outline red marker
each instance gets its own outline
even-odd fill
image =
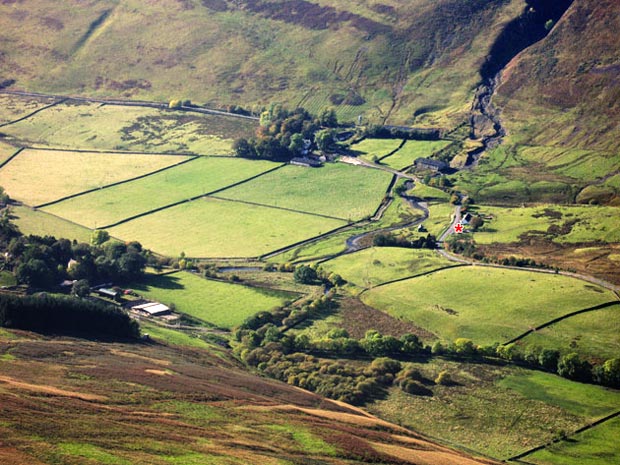
[[[461,223],[456,223],[454,227],[455,232],[460,234],[461,233],[463,232],[463,227]]]

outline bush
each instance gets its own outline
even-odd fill
[[[407,393],[412,395],[427,396],[432,396],[433,392],[421,384],[415,381],[408,379],[402,382],[400,386],[403,391]]]
[[[302,265],[294,270],[294,277],[295,281],[304,284],[313,284],[317,280],[318,276],[316,271],[312,268],[306,265]]]
[[[589,362],[581,360],[578,354],[574,353],[570,353],[562,357],[558,363],[557,372],[562,377],[579,381],[590,381],[592,378],[592,368]]]
[[[444,370],[439,373],[435,380],[435,384],[441,385],[448,386],[453,384],[452,378],[448,372]]]

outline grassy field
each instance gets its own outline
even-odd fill
[[[413,428],[428,436],[446,438],[452,446],[460,446],[489,455],[501,460],[546,442],[562,432],[573,431],[593,420],[614,411],[620,400],[620,394],[600,387],[575,383],[550,374],[528,371],[515,368],[498,367],[433,360],[427,364],[411,364],[427,378],[434,379],[440,371],[447,370],[456,384],[452,386],[432,386],[433,397],[411,396],[397,389],[391,390],[386,400],[376,402],[370,406],[371,412]]]
[[[222,198],[254,202],[266,205],[288,208],[350,220],[357,220],[371,215],[379,205],[391,178],[391,174],[377,170],[371,170],[339,163],[337,164],[328,164],[318,169],[311,169],[295,166],[289,166],[244,185],[230,189],[217,195]]]
[[[485,216],[493,217],[474,236],[477,243],[488,244],[495,242],[517,242],[520,235],[532,231],[537,231],[537,234],[547,233],[550,226],[554,225],[558,230],[549,232],[549,236],[560,242],[572,243],[597,241],[604,242],[620,242],[620,230],[617,226],[620,215],[620,209],[616,207],[588,206],[563,206],[545,205],[547,206],[510,208],[483,206],[479,206],[479,212]],[[573,223],[566,231],[562,230],[562,225]]]
[[[370,161],[383,157],[397,149],[403,142],[401,139],[377,139],[367,138],[358,143],[351,145],[351,150],[357,153],[363,159]]]
[[[141,179],[71,199],[49,206],[45,210],[89,227],[101,227],[153,209],[216,190],[251,177],[279,165],[264,161],[251,161],[242,159],[201,157],[190,162]]]
[[[125,154],[34,150],[29,149],[23,151],[0,170],[0,183],[11,197],[30,205],[34,206],[87,190],[100,187],[147,173],[182,161],[184,157],[173,156],[129,155]]]
[[[425,141],[409,140],[397,152],[381,161],[381,163],[389,166],[395,169],[402,169],[413,164],[416,158],[429,157],[434,153],[449,145],[451,141],[444,140],[430,141]]]
[[[50,235],[59,238],[66,238],[80,242],[89,243],[92,231],[84,227],[57,217],[39,210],[34,210],[28,207],[20,206],[11,207],[13,221],[18,227],[23,234],[30,234],[42,236]]]
[[[12,155],[16,153],[18,149],[17,148],[10,145],[6,144],[0,142],[0,164],[6,162]]]
[[[233,284],[204,279],[187,272],[180,272],[167,275],[148,275],[142,282],[134,284],[133,288],[140,294],[169,305],[174,304],[177,310],[222,328],[231,328],[240,324],[248,317],[262,310],[269,310],[287,301],[295,298],[293,294],[269,292],[237,284]]]
[[[211,345],[198,337],[186,333],[182,331],[162,327],[144,320],[140,321],[141,332],[147,334],[151,337],[162,341],[168,344],[175,345],[209,349]]]
[[[620,462],[620,451],[617,440],[620,435],[620,418],[616,418],[595,427],[572,437],[568,440],[550,446],[525,457],[524,460],[537,465],[606,465]]]
[[[570,317],[555,324],[532,333],[520,341],[520,347],[543,347],[557,349],[564,353],[576,352],[585,357],[606,359],[617,357],[620,352],[620,335],[618,331],[620,324],[620,307],[616,306]]]
[[[518,154],[524,159],[530,162],[543,163],[557,173],[566,176],[580,180],[591,180],[596,178],[600,178],[620,168],[620,161],[615,153],[606,154],[596,150],[590,150],[558,146],[525,146],[520,148]]]
[[[22,97],[7,94],[3,95],[0,95],[0,124],[2,124],[14,121],[31,113],[43,107],[52,103],[53,99],[43,99],[26,97]]]
[[[615,296],[611,292],[579,280],[558,275],[479,267],[462,267],[443,271],[373,289],[363,295],[362,299],[366,304],[387,312],[394,316],[406,319],[432,332],[447,342],[460,337],[470,338],[477,344],[504,342],[535,326],[572,311],[615,300]]]
[[[402,199],[397,198],[392,202],[378,221],[368,225],[362,226],[340,233],[338,233],[323,240],[310,244],[302,246],[275,256],[268,260],[278,262],[296,261],[323,258],[346,250],[346,240],[353,235],[359,234],[383,227],[387,227],[412,221],[420,215],[419,210],[413,210],[409,204]]]
[[[344,222],[310,215],[208,198],[187,203],[133,220],[109,229],[112,235],[128,240],[138,240],[146,247],[164,255],[177,256],[182,252],[192,257],[247,257],[258,256],[293,243],[324,233],[344,225]]]
[[[205,155],[224,155],[232,153],[232,141],[235,137],[252,135],[255,127],[255,122],[238,118],[196,114],[149,108],[80,103],[58,105],[43,111],[23,121],[4,128],[10,140],[29,145],[69,149],[162,152],[178,152]]]
[[[372,287],[385,282],[426,272],[444,266],[453,264],[431,250],[419,249],[408,249],[392,247],[373,247],[350,254],[344,255],[323,263],[321,267],[339,274],[348,281],[358,286],[366,288]]]

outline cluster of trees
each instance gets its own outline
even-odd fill
[[[433,395],[427,386],[435,384],[450,385],[450,376],[446,373],[440,373],[435,381],[426,378],[417,370],[403,367],[399,361],[386,357],[386,355],[397,356],[421,354],[429,354],[429,348],[423,346],[415,335],[407,334],[399,339],[392,336],[385,336],[376,331],[369,331],[363,339],[359,340],[349,338],[345,331],[336,329],[331,331],[327,338],[319,341],[312,341],[304,334],[292,338],[282,334],[274,340],[275,331],[267,331],[257,347],[250,350],[246,348],[241,351],[242,357],[246,363],[256,367],[270,376],[328,397],[359,405],[383,395],[386,387],[393,385],[399,386],[405,392],[416,395]],[[365,366],[355,365],[342,361],[320,359],[315,356],[326,353],[330,355],[340,355],[349,356],[358,355],[375,357],[371,363]]]
[[[384,393],[385,387],[395,384],[407,392],[420,395],[432,394],[423,384],[419,375],[402,369],[401,363],[385,356],[430,355],[430,348],[424,346],[416,335],[408,334],[399,338],[383,335],[376,331],[370,331],[360,340],[350,338],[344,329],[331,330],[323,340],[312,341],[306,334],[290,335],[288,329],[321,313],[332,310],[337,306],[330,295],[308,302],[300,308],[281,307],[268,312],[261,312],[248,319],[235,331],[234,336],[239,343],[236,350],[247,364],[256,367],[267,375],[328,397],[356,404],[361,404]],[[317,355],[332,355],[375,357],[372,363],[365,367],[344,362],[318,359]]]
[[[80,243],[50,236],[21,235],[17,229],[8,221],[3,225],[0,220],[0,242],[4,243],[6,252],[5,267],[13,271],[19,283],[35,288],[45,289],[56,288],[64,279],[83,280],[91,283],[101,281],[129,282],[138,279],[143,275],[149,253],[137,242],[122,243],[108,240],[110,236],[103,231],[94,232],[92,244]]]
[[[436,249],[436,237],[430,234],[425,237],[421,236],[415,239],[410,239],[401,235],[394,235],[387,233],[383,233],[373,236],[373,245],[379,247],[394,247]]]
[[[259,126],[254,137],[250,139],[240,138],[235,141],[233,147],[237,156],[252,159],[265,159],[277,161],[287,161],[301,154],[304,147],[304,139],[313,141],[320,150],[327,150],[333,142],[335,133],[333,129],[339,125],[334,110],[325,110],[317,117],[313,117],[309,112],[302,108],[298,108],[292,111],[286,110],[280,105],[274,104],[261,113]]]
[[[66,297],[53,297],[49,295],[35,296],[19,296],[0,294],[0,326],[51,333],[69,334],[128,339],[139,338],[139,325],[124,312],[114,307],[91,301]]]
[[[294,268],[294,280],[303,284],[322,284],[328,287],[341,286],[347,282],[337,273],[327,273],[322,269],[314,265],[300,265],[295,267]]]

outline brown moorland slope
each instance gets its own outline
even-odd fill
[[[310,465],[368,463],[478,465],[494,463],[483,459],[476,459],[435,444],[408,430],[378,419],[352,406],[324,399],[311,393],[245,372],[221,350],[208,351],[151,344],[102,343],[70,338],[51,338],[20,331],[0,333],[0,458],[5,465],[21,465],[25,463],[86,464],[108,463],[131,464],[274,464],[297,463]]]
[[[615,0],[576,0],[547,37],[517,56],[504,71],[497,101],[502,106],[505,123],[517,137],[523,137],[532,144],[551,142],[565,147],[595,149],[617,154],[620,149],[620,34],[620,4]],[[562,116],[556,119],[545,116],[546,112]]]

